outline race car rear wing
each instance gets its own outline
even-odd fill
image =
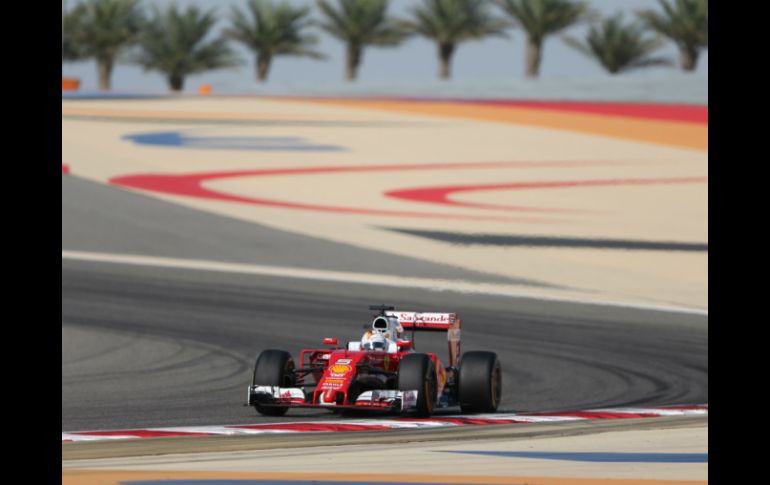
[[[460,351],[460,331],[461,321],[459,317],[456,313],[425,313],[406,311],[387,310],[383,312],[385,315],[397,318],[400,324],[405,330],[420,331],[446,331],[447,335],[449,351],[449,366],[456,366],[459,361]]]
[[[459,328],[460,320],[458,316],[454,313],[427,313],[400,311],[384,311],[385,315],[397,318],[404,329],[425,330],[447,331],[455,327]]]

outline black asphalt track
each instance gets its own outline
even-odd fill
[[[708,402],[708,322],[705,316],[610,307],[334,283],[293,279],[62,260],[62,431],[148,427],[255,423],[266,420],[243,405],[256,356],[265,348],[283,348],[297,355],[300,348],[317,345],[323,337],[338,336],[342,341],[359,339],[370,319],[369,304],[390,303],[404,309],[459,312],[463,319],[463,349],[497,351],[504,370],[502,411],[570,410],[610,406],[645,406]],[[350,249],[238,222],[63,176],[62,181],[62,249],[198,258],[372,272],[386,268],[415,276],[476,279],[482,275],[372,252],[349,260]],[[438,334],[418,335],[418,350],[446,353],[446,343]],[[283,420],[335,417],[318,411],[291,411]],[[267,244],[249,253],[249,244],[278,237],[294,239],[292,244]],[[317,261],[312,251],[317,247],[322,257]],[[186,216],[186,223],[167,224]],[[212,228],[208,236],[199,226]]]

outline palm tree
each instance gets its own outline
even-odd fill
[[[62,61],[75,61],[83,59],[84,55],[79,44],[73,41],[73,36],[77,34],[80,29],[78,25],[80,16],[77,10],[73,10],[67,11],[66,1],[62,0]]]
[[[492,35],[505,36],[505,29],[509,27],[509,23],[491,16],[488,10],[489,0],[423,0],[423,4],[412,9],[415,20],[405,24],[415,33],[436,41],[440,63],[439,74],[440,79],[448,79],[450,75],[451,60],[457,44],[468,40],[477,39]]]
[[[149,20],[141,35],[140,44],[141,49],[134,61],[142,66],[145,71],[156,70],[166,75],[169,87],[175,93],[183,89],[186,76],[210,70],[236,66],[238,62],[233,52],[222,37],[206,42],[206,38],[216,21],[213,10],[205,12],[192,5],[181,12],[175,4],[171,4],[165,11],[161,11],[157,6],[153,6],[154,17]]]
[[[139,0],[86,0],[64,16],[62,28],[65,36],[63,43],[63,58],[69,60],[96,58],[100,89],[108,91],[111,87],[111,74],[118,57],[127,47],[136,42],[143,22],[143,17],[139,5]]]
[[[588,20],[592,15],[589,11],[587,3],[582,1],[562,0],[496,0],[497,4],[509,15],[514,19],[515,23],[526,31],[527,39],[526,62],[526,71],[527,77],[534,78],[538,76],[542,57],[542,48],[545,38],[561,31],[581,21]]]
[[[700,50],[708,47],[708,0],[675,0],[674,5],[667,0],[658,0],[663,10],[663,14],[650,10],[644,10],[637,13],[647,26],[675,42],[680,50],[680,67],[686,71],[694,71],[696,67]]]
[[[672,60],[662,57],[653,57],[652,53],[664,46],[664,41],[658,37],[645,37],[646,33],[644,26],[636,21],[624,26],[621,12],[604,20],[599,28],[592,26],[583,42],[571,37],[563,37],[566,43],[587,55],[593,57],[612,75],[633,69],[654,66],[670,65]]]
[[[318,43],[318,37],[302,33],[313,22],[309,19],[310,7],[293,7],[287,3],[276,4],[266,0],[249,0],[248,4],[249,14],[245,13],[237,7],[233,7],[231,18],[232,27],[225,32],[227,36],[242,43],[256,54],[256,74],[259,81],[266,80],[273,57],[280,55],[287,55],[306,56],[314,58],[324,58],[321,54],[309,48]]]
[[[346,44],[346,79],[350,81],[355,80],[361,62],[364,47],[368,45],[377,46],[395,46],[404,40],[408,34],[402,23],[387,16],[388,0],[338,0],[339,8],[335,9],[325,0],[318,0],[318,5],[327,20],[320,24],[323,29]]]

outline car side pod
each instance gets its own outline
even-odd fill
[[[397,346],[399,351],[405,351],[414,347],[414,342],[409,340],[398,340],[397,342]]]

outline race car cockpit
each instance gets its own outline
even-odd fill
[[[386,316],[378,316],[374,320],[370,329],[365,332],[360,342],[351,342],[348,346],[348,350],[377,350],[392,353],[398,352],[398,340],[403,338],[403,329],[399,323],[397,318]]]

